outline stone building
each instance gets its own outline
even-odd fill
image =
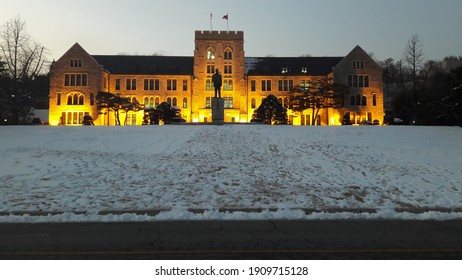
[[[147,108],[156,106],[165,101],[181,109],[181,115],[188,122],[211,122],[211,100],[214,94],[211,78],[217,68],[223,77],[222,96],[225,102],[225,123],[249,122],[255,109],[259,107],[263,98],[270,94],[276,95],[285,107],[288,103],[291,89],[295,87],[310,87],[318,81],[324,81],[348,85],[348,92],[345,96],[343,107],[321,109],[315,124],[326,125],[340,125],[345,115],[354,124],[358,124],[365,120],[371,121],[378,120],[381,124],[383,120],[383,103],[382,70],[367,53],[358,46],[344,57],[245,57],[244,46],[244,33],[240,31],[195,31],[195,48],[193,57],[161,56],[89,55],[77,42],[58,60],[52,64],[50,79],[50,112],[49,121],[51,125],[81,125],[83,118],[86,114],[91,115],[96,125],[115,125],[113,113],[97,109],[96,96],[99,91],[106,91],[136,100]],[[294,125],[312,125],[310,110],[295,112],[288,109],[290,123]],[[120,112],[123,125],[141,125],[143,120],[143,111]]]

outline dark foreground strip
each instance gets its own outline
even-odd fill
[[[86,211],[74,211],[70,212],[58,211],[12,211],[8,212],[4,211],[0,211],[0,216],[11,216],[9,215],[20,216],[28,215],[31,216],[50,216],[61,215],[66,213],[70,213],[78,215],[90,215],[94,214],[103,216],[108,215],[113,215],[132,214],[141,215],[156,216],[163,212],[167,212],[173,210],[168,208],[160,208],[158,209],[132,210],[105,210],[94,213]],[[328,208],[324,209],[304,208],[296,208],[292,209],[284,209],[287,210],[301,210],[307,215],[315,213],[355,213],[353,214],[368,213],[370,214],[379,212],[379,209],[369,208]],[[406,213],[420,214],[428,212],[455,213],[462,212],[462,207],[454,208],[432,207],[417,207],[413,208],[395,208],[394,211],[401,213]],[[279,208],[221,208],[217,210],[222,213],[244,212],[245,213],[260,213],[266,211],[273,212],[277,212]],[[213,209],[204,209],[190,208],[186,210],[195,214],[202,214],[207,211],[213,211]]]

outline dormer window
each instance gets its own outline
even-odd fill
[[[282,70],[282,72],[283,74],[288,73],[288,68],[287,67],[283,67]]]
[[[301,70],[302,73],[306,74],[307,72],[307,67],[302,67]]]

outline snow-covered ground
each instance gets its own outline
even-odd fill
[[[375,219],[462,219],[462,127],[390,127],[372,126],[314,127],[247,125],[175,125],[169,126],[109,127],[44,127],[8,126],[0,127],[0,222],[95,221],[127,221],[197,219]]]

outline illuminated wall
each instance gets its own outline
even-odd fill
[[[49,119],[50,125],[81,125],[82,118],[87,113],[97,120],[99,115],[96,106],[96,94],[103,89],[102,84],[104,72],[102,68],[80,45],[76,43],[57,61],[52,63],[50,74],[50,88]]]
[[[360,47],[356,46],[339,64],[335,66],[333,72],[334,82],[340,84],[348,85],[349,89],[349,93],[345,96],[344,107],[338,110],[341,116],[348,115],[352,124],[359,124],[364,121],[372,121],[376,120],[383,125],[384,114],[383,83],[382,79],[383,75],[381,67]]]
[[[244,35],[242,31],[237,32],[233,31],[228,32],[224,31],[195,31],[194,69],[193,92],[193,103],[191,115],[193,122],[211,122],[211,99],[214,95],[213,87],[210,83],[215,70],[218,69],[223,78],[223,85],[221,91],[221,95],[225,100],[225,122],[236,122],[247,121],[247,107],[246,88],[244,63],[245,59],[244,46]]]
[[[149,108],[166,101],[180,109],[183,118],[188,122],[211,122],[211,98],[215,95],[211,81],[213,73],[218,69],[223,79],[222,96],[225,100],[225,122],[250,122],[253,114],[267,95],[273,94],[279,98],[284,106],[288,106],[289,90],[286,86],[279,88],[279,82],[296,87],[309,83],[314,84],[319,80],[328,80],[349,86],[349,92],[345,98],[343,108],[335,109],[331,108],[320,110],[316,124],[325,125],[340,125],[344,116],[348,116],[355,125],[367,120],[383,122],[383,105],[382,70],[358,45],[346,57],[338,57],[333,66],[322,71],[324,75],[313,75],[304,67],[292,73],[283,68],[279,74],[273,73],[269,75],[247,74],[244,47],[244,33],[240,31],[195,31],[194,65],[191,74],[148,74],[144,73],[118,74],[112,73],[97,61],[77,43],[73,46],[58,60],[52,64],[50,78],[50,125],[80,125],[84,114],[92,115],[95,125],[115,125],[114,113],[104,110],[98,111],[96,104],[96,94],[100,91],[107,91],[134,99]],[[313,111],[294,112],[288,109],[289,122],[294,125],[313,125]],[[143,111],[125,113],[121,110],[120,119],[123,125],[141,125],[143,121]],[[262,82],[271,84],[271,89],[263,88]],[[175,81],[174,88],[171,81]]]

